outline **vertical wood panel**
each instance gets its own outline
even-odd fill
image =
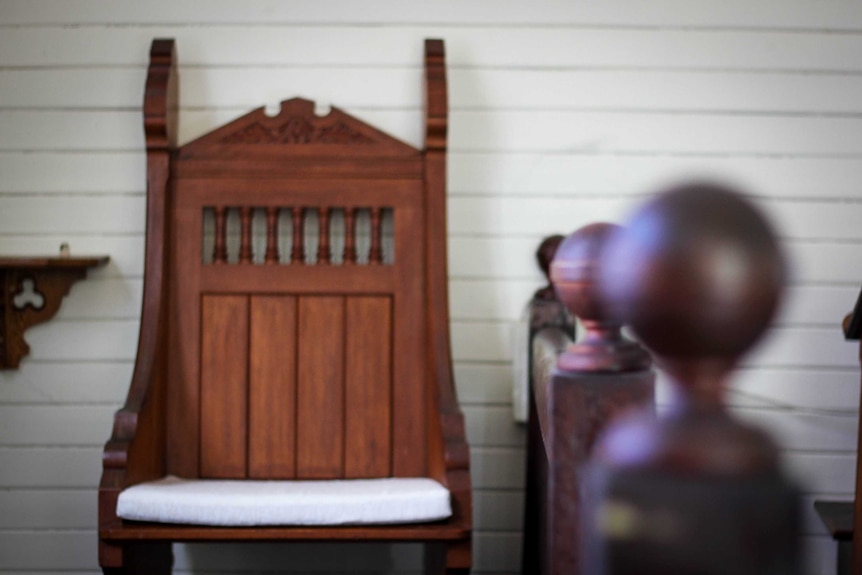
[[[429,399],[426,390],[427,367],[425,341],[425,300],[424,287],[425,257],[400,257],[395,264],[397,290],[394,297],[393,326],[393,475],[402,477],[421,476],[426,472],[427,439],[426,426],[426,407]],[[397,208],[393,215],[395,245],[401,254],[424,254],[423,223],[417,208]],[[422,195],[415,192],[414,196],[418,202]]]
[[[300,297],[298,304],[298,331],[297,408],[298,412],[297,429],[297,478],[331,478],[344,477],[344,297]]]
[[[173,238],[177,237],[177,230],[184,230],[185,236],[183,241],[173,241],[173,253],[169,283],[169,317],[173,320],[169,322],[167,404],[167,472],[182,477],[198,477],[200,472],[200,328],[201,314],[200,279],[202,224],[202,211],[199,205],[176,207],[173,220]]]
[[[249,397],[249,478],[295,478],[296,450],[296,298],[288,296],[252,297],[251,306]]]
[[[391,300],[387,297],[349,297],[346,304],[346,374],[345,383],[346,411],[345,415],[346,429],[345,476],[353,478],[364,477],[383,477],[391,475],[391,409],[392,401],[391,344]]]
[[[204,296],[202,300],[201,405],[201,477],[244,478],[247,472],[247,413],[248,391],[247,375],[248,357],[248,298],[244,296]]]

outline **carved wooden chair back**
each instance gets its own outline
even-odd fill
[[[262,108],[179,149],[174,161],[170,287],[172,296],[167,424],[169,473],[189,477],[283,479],[419,476],[426,474],[425,413],[426,343],[423,210],[424,188],[421,153],[334,109],[325,117],[316,117],[312,102],[296,99],[285,102],[278,116],[268,117]]]
[[[297,98],[283,102],[278,115],[269,116],[262,107],[181,147],[175,147],[177,78],[172,39],[153,42],[144,106],[148,170],[148,206],[145,287],[140,342],[127,404],[116,414],[113,434],[105,449],[100,495],[100,560],[105,570],[127,568],[137,555],[169,556],[169,545],[141,552],[144,542],[236,540],[321,539],[434,541],[442,551],[428,560],[453,573],[469,570],[471,509],[469,453],[452,380],[446,287],[445,174],[447,95],[442,41],[428,40],[425,47],[425,150],[416,149],[335,108],[318,116],[312,102]],[[232,528],[138,523],[119,519],[116,503],[123,489],[167,475],[191,479],[334,479],[408,477],[433,477],[451,492],[452,518],[431,525]]]

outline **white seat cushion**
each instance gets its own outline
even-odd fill
[[[448,490],[438,482],[427,478],[395,478],[309,481],[294,480],[274,481],[248,480],[191,480],[168,476],[159,480],[133,486],[120,493],[117,508],[118,517],[130,520],[220,526],[381,524],[423,522],[444,519],[452,515]]]

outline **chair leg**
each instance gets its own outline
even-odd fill
[[[467,540],[447,543],[429,543],[425,545],[425,575],[469,575],[472,562],[472,551],[471,542]]]
[[[107,561],[111,565],[106,565],[106,560],[102,562],[103,575],[171,575],[173,560],[171,542],[163,542],[133,543],[129,542],[119,546],[113,547],[110,561]]]

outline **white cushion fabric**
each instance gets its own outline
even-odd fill
[[[438,482],[427,478],[396,478],[312,481],[300,480],[269,481],[255,480],[191,480],[168,476],[159,480],[133,486],[120,493],[117,508],[118,517],[130,520],[220,526],[303,525],[380,524],[424,522],[444,519],[452,515],[448,490]]]

